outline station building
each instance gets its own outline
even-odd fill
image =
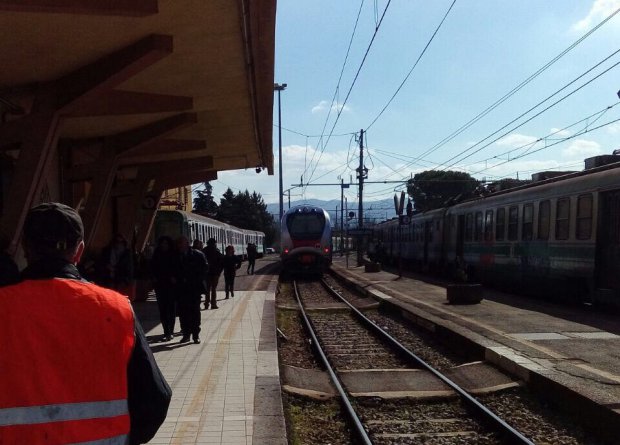
[[[0,233],[9,240],[9,252],[22,262],[19,245],[22,226],[28,209],[42,201],[61,201],[79,210],[85,225],[87,251],[96,252],[117,232],[135,241],[138,251],[144,244],[164,190],[182,190],[188,185],[216,179],[218,171],[263,167],[273,174],[272,135],[273,80],[276,0],[0,0]]]

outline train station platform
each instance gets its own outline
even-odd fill
[[[239,274],[234,298],[224,300],[223,292],[218,292],[218,310],[202,310],[201,344],[179,343],[180,336],[169,342],[159,342],[163,334],[155,300],[151,298],[144,302],[134,304],[136,314],[143,325],[155,357],[163,373],[173,390],[173,395],[167,418],[150,444],[180,444],[283,445],[287,443],[281,398],[275,330],[275,292],[277,277],[260,271],[262,265],[257,262],[257,274],[250,277]]]
[[[618,314],[607,313],[592,307],[577,305],[563,305],[559,302],[550,302],[485,289],[483,302],[464,306],[448,304],[445,287],[409,277],[403,277],[384,271],[372,273],[364,271],[364,267],[357,267],[354,257],[345,258],[335,256],[332,270],[358,289],[400,311],[413,322],[485,360],[518,377],[535,389],[545,393],[595,426],[603,428],[618,428],[620,417],[620,319]]]

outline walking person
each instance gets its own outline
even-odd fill
[[[225,298],[228,299],[230,294],[231,297],[234,297],[234,282],[236,274],[236,270],[241,267],[241,259],[234,255],[234,247],[231,245],[227,246],[225,251],[226,253],[223,259],[223,269],[225,281]]]
[[[169,341],[173,339],[174,329],[176,318],[177,277],[180,273],[180,259],[174,248],[172,238],[163,235],[159,239],[151,260],[151,271],[154,282],[154,287],[160,315],[160,319],[164,333],[162,341]]]
[[[257,256],[257,250],[256,245],[252,243],[248,243],[247,248],[248,265],[247,270],[247,275],[254,274],[254,272],[255,264]]]
[[[183,335],[180,342],[185,343],[190,341],[190,334],[195,344],[201,343],[199,338],[201,319],[200,306],[201,294],[204,288],[203,281],[207,265],[203,253],[197,250],[190,248],[188,239],[182,236],[177,239],[177,248],[180,260],[180,272],[177,280],[178,284],[177,289],[178,311]]]
[[[214,238],[210,238],[207,242],[207,245],[204,250],[205,257],[208,263],[207,282],[207,289],[205,303],[205,309],[208,309],[210,300],[211,309],[218,309],[217,302],[217,296],[216,292],[218,283],[223,267],[223,255],[217,248],[217,242]]]
[[[131,445],[145,443],[153,437],[165,419],[171,397],[171,390],[158,368],[140,325],[126,296],[86,281],[80,275],[76,266],[84,250],[84,232],[81,218],[74,209],[60,203],[44,203],[31,209],[25,220],[22,240],[28,267],[23,271],[21,283],[0,288],[0,313],[4,314],[0,329],[0,367],[2,374],[0,381],[0,444],[127,443]]]

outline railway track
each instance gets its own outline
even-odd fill
[[[530,440],[512,427],[445,375],[425,362],[391,336],[325,283],[303,283],[293,282],[293,287],[303,320],[321,359],[340,396],[340,400],[360,443],[367,444],[423,443],[428,444],[498,444],[502,443],[533,444]],[[432,376],[434,380],[458,395],[458,399],[446,398],[414,402],[398,399],[373,403],[372,398],[360,403],[349,389],[351,379],[365,372],[375,372],[379,373],[408,371],[414,369],[422,369]],[[305,307],[308,302],[325,302],[337,300],[346,310],[336,312],[330,311],[306,311]]]

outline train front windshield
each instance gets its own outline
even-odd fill
[[[295,239],[319,239],[322,235],[325,224],[325,216],[321,213],[310,212],[312,213],[292,213],[287,218],[287,226],[290,236]]]

